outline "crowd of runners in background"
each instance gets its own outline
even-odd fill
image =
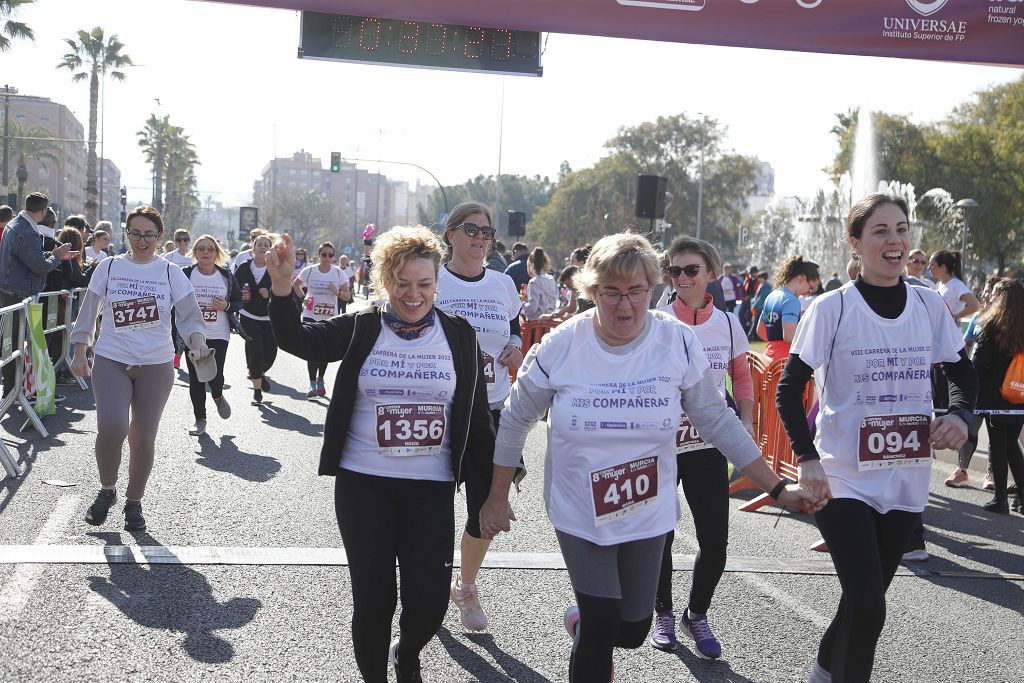
[[[959,461],[945,485],[965,486],[982,424],[989,431],[988,513],[1019,511],[1024,464],[1020,443],[1022,402],[1013,397],[1014,358],[1024,352],[1024,285],[1019,279],[991,277],[977,296],[964,281],[959,253],[941,250],[929,255],[911,246],[906,204],[894,195],[874,194],[855,204],[845,226],[853,255],[844,278],[796,254],[777,264],[737,268],[723,260],[715,244],[684,236],[662,246],[628,230],[576,248],[562,259],[546,248],[498,242],[489,207],[473,201],[456,206],[439,231],[399,226],[365,239],[358,259],[340,253],[332,241],[296,246],[289,236],[257,228],[245,249],[231,253],[215,237],[166,228],[155,208],[139,207],[128,214],[123,254],[111,253],[112,227],[70,217],[59,232],[45,196],[33,192],[20,215],[0,206],[0,303],[10,305],[42,291],[87,287],[71,333],[73,377],[92,377],[97,413],[96,458],[100,491],[84,515],[88,524],[103,525],[116,499],[123,494],[125,530],[146,530],[141,502],[153,467],[156,435],[181,357],[185,358],[196,436],[207,431],[206,390],[222,420],[233,411],[223,392],[225,359],[233,333],[243,342],[253,406],[261,407],[279,349],[307,360],[308,400],[328,399],[319,474],[336,477],[336,517],[348,556],[353,597],[352,640],[360,673],[367,682],[386,681],[389,661],[401,681],[421,681],[419,655],[453,601],[467,630],[486,630],[489,589],[476,585],[491,539],[515,531],[510,486],[541,486],[575,596],[564,623],[573,640],[568,677],[574,681],[611,680],[615,647],[675,649],[681,632],[705,659],[723,654],[708,617],[727,557],[729,460],[781,505],[813,514],[831,553],[842,590],[839,608],[810,665],[809,681],[867,681],[885,616],[885,593],[900,561],[927,559],[923,534],[933,449],[959,449]],[[785,366],[776,404],[801,466],[798,483],[776,477],[752,440],[754,394],[746,355],[755,348]],[[670,548],[680,513],[679,483],[693,518],[699,547],[687,603],[677,620],[672,597]],[[544,471],[523,480],[525,437],[539,421],[548,424]],[[468,519],[460,538],[460,568],[454,571],[454,492],[464,487]],[[554,327],[523,356],[524,325],[546,320]],[[128,484],[120,495],[119,472],[124,441],[129,445]],[[802,397],[813,380],[819,402],[808,419]],[[326,369],[340,362],[331,392],[326,385]],[[391,622],[401,604],[400,634],[392,640]],[[366,299],[358,312],[345,312],[358,295]]]

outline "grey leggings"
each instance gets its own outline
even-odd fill
[[[173,385],[174,375],[171,362],[152,365],[127,365],[96,355],[92,374],[97,418],[96,459],[102,487],[111,487],[117,482],[123,444],[127,437],[129,444],[129,481],[125,496],[129,500],[141,500],[154,462],[155,441],[162,413]]]

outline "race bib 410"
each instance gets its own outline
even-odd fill
[[[595,516],[595,526],[601,526],[635,512],[656,501],[658,490],[658,460],[654,457],[649,457],[591,472],[590,479]]]

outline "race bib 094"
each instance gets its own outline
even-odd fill
[[[897,467],[927,467],[931,465],[932,453],[929,441],[930,433],[930,417],[922,414],[902,414],[898,415],[870,416],[863,419],[859,429],[858,460],[859,471]]]

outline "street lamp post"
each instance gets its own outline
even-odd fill
[[[696,238],[701,239],[702,211],[702,201],[704,172],[704,168],[705,124],[704,126],[705,119],[703,113],[699,112],[701,119],[701,124],[700,133],[701,137],[700,152],[700,161],[698,187],[698,195],[696,225]]]
[[[971,198],[965,198],[956,202],[955,206],[961,210],[963,218],[963,225],[961,237],[961,265],[962,271],[966,272],[967,256],[967,239],[969,228],[969,220],[970,212],[977,208],[979,205],[977,201]]]
[[[355,157],[345,157],[344,160],[351,161],[375,162],[379,164],[391,164],[411,166],[419,169],[428,174],[438,185],[439,190],[441,191],[446,214],[449,210],[449,206],[446,194],[442,185],[435,175],[425,168],[417,164],[409,162],[388,160],[382,160],[378,159],[374,160]]]

